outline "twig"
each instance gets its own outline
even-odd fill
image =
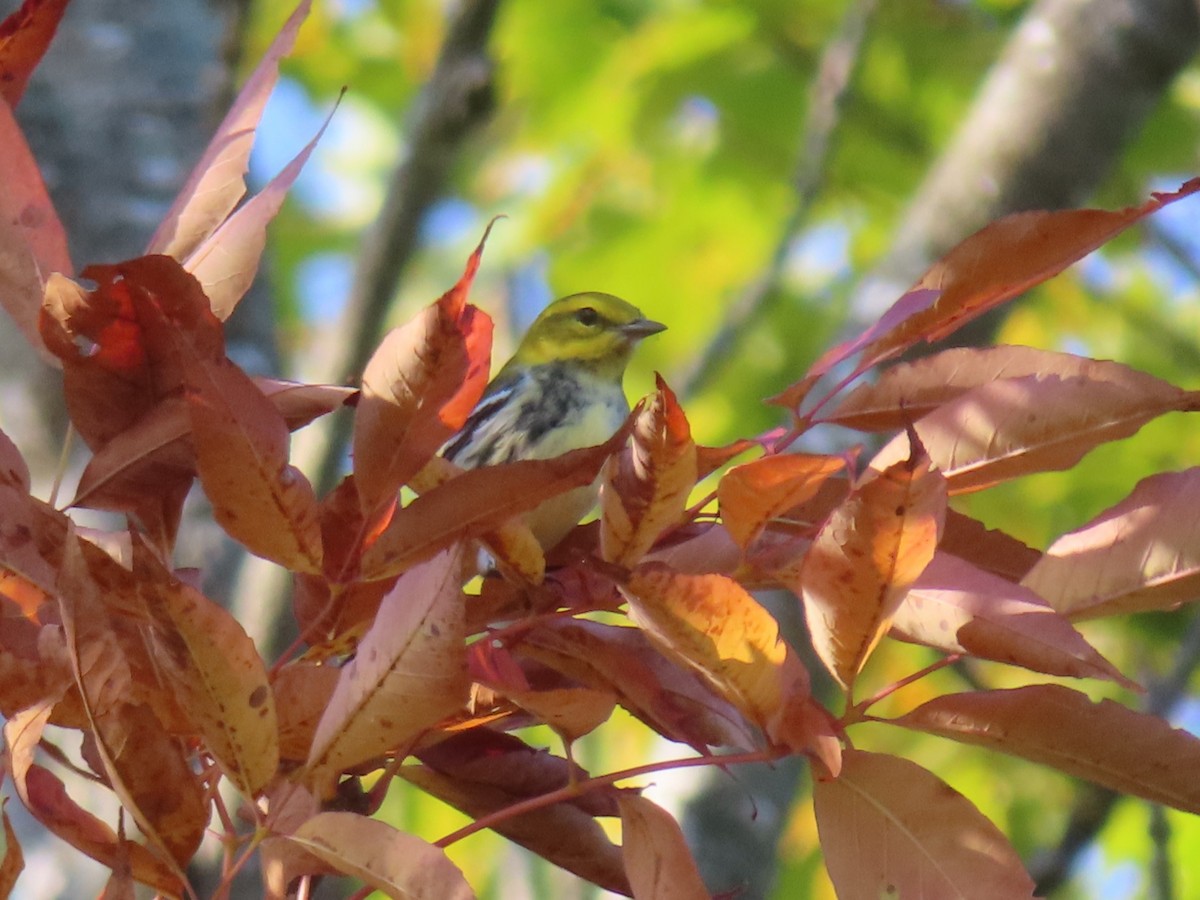
[[[1169,846],[1171,831],[1164,807],[1160,804],[1153,804],[1150,808],[1150,821],[1148,833],[1153,843],[1153,856],[1151,864],[1151,885],[1150,896],[1155,900],[1174,900],[1175,895],[1174,882],[1170,859]]]
[[[1067,881],[1076,858],[1100,833],[1121,794],[1090,783],[1080,789],[1067,819],[1062,838],[1055,847],[1031,861],[1027,869],[1037,886],[1037,896],[1047,896]],[[1179,652],[1172,670],[1164,677],[1153,682],[1148,688],[1144,709],[1149,714],[1163,716],[1169,713],[1186,691],[1192,675],[1200,664],[1200,614],[1192,619],[1179,647]]]
[[[784,225],[780,238],[764,271],[731,306],[724,322],[692,368],[682,375],[680,395],[685,398],[697,394],[716,370],[718,362],[727,356],[742,329],[762,312],[777,291],[794,238],[802,228],[820,191],[827,166],[830,148],[857,65],[869,23],[876,7],[876,0],[858,0],[847,11],[836,34],[824,50],[811,90],[809,106],[801,138],[801,150],[793,180],[796,196],[796,205]]]

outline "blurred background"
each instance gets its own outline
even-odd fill
[[[275,224],[259,282],[230,325],[230,343],[244,368],[312,381],[352,382],[381,334],[450,287],[492,216],[507,215],[492,233],[472,299],[497,319],[497,362],[549,298],[586,289],[618,293],[671,329],[640,349],[626,384],[632,397],[649,391],[658,370],[681,397],[698,442],[716,445],[780,425],[780,411],[761,402],[798,379],[821,350],[866,326],[941,254],[990,220],[1017,209],[1139,204],[1154,190],[1172,190],[1200,170],[1200,14],[1189,0],[317,0],[259,129],[251,179],[260,186],[302,149],[347,87],[331,125]],[[292,8],[285,0],[75,0],[18,112],[68,230],[77,267],[137,256],[235,93]],[[1195,818],[1111,795],[1024,763],[876,726],[855,731],[863,747],[906,754],[967,795],[1012,839],[1047,896],[1058,898],[1200,897],[1200,827]],[[1200,386],[1200,201],[1177,203],[955,341],[1020,343],[1119,360],[1191,389]],[[652,794],[681,815],[711,886],[749,898],[831,898],[801,771],[784,767],[768,772],[658,777]],[[1122,498],[1146,475],[1200,462],[1200,432],[1181,414],[1159,418],[1132,439],[1098,449],[1073,471],[1028,479],[956,501],[967,511],[1039,548]],[[1152,688],[1147,697],[1113,695],[1200,732],[1195,675],[1200,632],[1188,610],[1087,624],[1084,633],[1120,667]],[[284,586],[204,528],[202,513],[181,541],[181,564],[203,564],[212,594],[229,602],[269,651],[291,630]],[[7,334],[0,335],[0,423],[45,477],[59,457],[64,421],[48,373]],[[584,898],[598,894],[487,834],[451,850],[483,898]],[[576,757],[594,772],[684,754],[622,720],[579,742]],[[432,840],[456,828],[461,816],[400,787],[386,811],[391,821]],[[346,464],[336,424],[296,436],[296,464],[326,488]],[[29,897],[76,896],[65,845],[25,846],[42,878],[22,877]],[[867,674],[882,685],[930,661],[926,651],[888,644]],[[930,686],[1019,685],[1020,674],[982,665]],[[786,623],[795,599],[764,598]],[[829,433],[826,446],[846,446],[855,436]],[[903,696],[905,708],[924,700],[920,685]]]

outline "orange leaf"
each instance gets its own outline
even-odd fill
[[[353,441],[354,472],[364,510],[370,512],[393,497],[463,424],[483,393],[488,378],[492,325],[488,316],[465,301],[477,270],[491,224],[469,259],[463,274],[453,288],[404,326],[391,330],[368,362],[363,374],[362,393],[356,412]]]
[[[802,597],[815,651],[835,678],[848,689],[889,626],[907,591],[933,557],[940,536],[946,509],[946,485],[940,474],[931,468],[928,456],[918,447],[908,460],[898,462],[859,485],[831,515],[804,558],[798,584],[788,584]]]
[[[322,812],[307,821],[287,837],[338,872],[360,879],[366,884],[391,896],[414,900],[472,900],[475,896],[458,867],[451,862],[443,850],[383,822],[350,812]]]
[[[866,431],[902,429],[971,390],[996,381],[1034,376],[1041,380],[1053,375],[1062,378],[1077,377],[1093,381],[1110,382],[1152,392],[1162,382],[1120,363],[1019,346],[980,347],[953,348],[918,360],[898,363],[885,371],[877,381],[858,386],[830,413],[818,419]]]
[[[649,800],[626,790],[618,796],[622,822],[622,851],[626,869],[635,900],[692,900],[709,896],[679,825],[671,815]]]
[[[179,876],[199,846],[209,817],[202,787],[181,753],[180,745],[167,734],[152,708],[138,701],[132,690],[133,674],[113,631],[98,584],[93,579],[79,550],[68,543],[59,575],[59,606],[75,677],[95,740],[95,746],[113,790],[151,843],[161,850]],[[170,785],[170,794],[164,794],[163,785]]]
[[[166,572],[144,572],[147,560],[140,562],[154,626],[148,635],[161,669],[205,737],[207,748],[227,776],[250,799],[275,775],[279,758],[276,707],[262,658],[239,622],[197,590]]]
[[[0,860],[0,896],[9,897],[14,893],[16,881],[24,867],[24,856],[17,836],[4,806],[9,798],[4,798],[0,803],[0,819],[2,819],[3,839],[0,843],[3,847],[3,856]]]
[[[535,750],[513,736],[482,728],[450,737],[417,753],[424,766],[404,766],[399,774],[408,781],[476,819],[523,801],[567,786],[569,762],[544,751]],[[594,817],[618,815],[615,788],[591,790],[573,799],[497,822],[491,829],[549,861],[608,890],[628,896],[631,892],[619,851],[612,843]],[[587,774],[575,767],[577,780]]]
[[[1093,380],[1085,377],[1031,376],[991,382],[967,392],[916,422],[914,428],[935,464],[945,476],[953,493],[974,491],[1029,473],[1068,469],[1099,444],[1133,435],[1148,421],[1170,411],[1200,409],[1200,396],[1134,370],[1125,370],[1129,377],[1118,380]],[[909,455],[907,435],[897,435],[871,462],[872,468],[882,469]]]
[[[46,189],[36,161],[9,106],[0,101],[0,159],[4,159],[4,176],[0,183],[0,303],[12,318],[22,335],[47,363],[58,366],[58,359],[47,350],[39,331],[39,319],[45,285],[53,272],[70,273],[74,271],[68,251],[65,231]]]
[[[335,111],[336,105],[312,140],[257,194],[226,219],[185,258],[183,266],[197,278],[209,299],[213,313],[222,321],[227,320],[250,287],[257,273],[261,257],[266,245],[266,228],[278,213],[288,192],[323,135]]]
[[[630,604],[630,617],[668,657],[699,672],[725,697],[764,729],[772,740],[800,752],[811,748],[819,735],[813,733],[805,704],[809,697],[808,673],[789,645],[781,638],[775,619],[736,582],[722,575],[683,575],[655,562],[637,567],[621,590]]]
[[[188,371],[188,405],[201,483],[213,507],[213,516],[226,532],[253,553],[297,571],[321,573],[322,551],[317,502],[311,486],[303,474],[288,463],[288,429],[280,413],[243,371],[226,359],[212,361],[193,356]]]
[[[734,467],[721,479],[717,491],[722,520],[732,537],[743,550],[760,534],[768,522],[813,497],[829,477],[845,467],[845,460],[839,457],[802,454],[782,454],[766,457]]]
[[[1107,679],[1132,689],[1137,688],[1093,648],[1066,618],[1053,611],[1033,592],[941,552],[935,556],[905,598],[892,622],[892,636],[947,651],[1013,664],[1050,675]]]
[[[683,516],[690,491],[697,479],[697,453],[686,418],[674,395],[660,377],[657,392],[634,418],[632,445],[609,459],[604,469],[601,493],[601,552],[604,559],[624,566],[635,564],[647,552],[664,530],[679,523]]]
[[[363,554],[362,565],[363,578],[371,580],[389,577],[459,541],[482,537],[507,520],[537,507],[544,501],[573,489],[592,484],[608,456],[625,441],[629,430],[625,426],[605,444],[573,451],[548,460],[524,460],[467,471],[417,498],[405,508],[397,510],[388,526]]]
[[[381,756],[387,751],[414,740],[424,730],[461,707],[466,702],[468,687],[464,652],[463,597],[459,583],[460,552],[450,550],[409,571],[384,598],[375,621],[359,645],[356,656],[341,671],[334,693],[315,733],[307,767],[316,781]]]
[[[1034,887],[1017,854],[1001,832],[965,798],[931,773],[903,758],[846,749],[840,777],[814,783],[814,809],[826,866],[840,898],[908,897],[925,898],[1033,898]]]
[[[127,866],[137,880],[171,896],[181,896],[183,881],[176,872],[141,844],[120,838],[102,821],[78,806],[68,795],[62,782],[47,770],[32,761],[52,704],[47,702],[14,714],[4,724],[4,735],[8,750],[9,770],[16,792],[33,817],[51,832],[84,854],[112,868]]]
[[[751,750],[761,747],[761,736],[733,705],[709,689],[691,667],[684,669],[657,652],[641,630],[583,620],[558,618],[545,620],[522,634],[513,652],[548,665],[585,684],[615,692],[620,704],[667,739],[684,742],[703,754],[715,745]]]
[[[1195,523],[1195,513],[1200,503],[1200,467],[1183,471],[1157,474],[1142,480],[1129,496],[1087,524],[1055,541],[1021,582],[1044,599],[1057,611],[1076,619],[1171,608],[1196,599],[1200,585],[1200,536]]]
[[[957,245],[928,270],[910,291],[931,290],[940,292],[934,303],[899,322],[895,327],[875,340],[864,352],[864,359],[874,363],[901,353],[920,340],[931,342],[951,334],[965,323],[1055,275],[1142,218],[1175,201],[1200,191],[1200,179],[1192,179],[1172,193],[1156,193],[1142,205],[1114,211],[1092,209],[1020,212],[994,221]]]
[[[1194,775],[1200,765],[1200,739],[1156,716],[1137,712],[1106,698],[1095,704],[1083,693],[1058,685],[1037,685],[1013,689],[943,695],[894,720],[893,724],[1018,756],[1094,782],[1108,788],[1193,813],[1200,813],[1200,783]]]
[[[24,0],[21,7],[0,22],[0,99],[11,108],[16,109],[28,80],[52,40],[67,4],[68,0]]]
[[[302,0],[281,29],[262,59],[248,79],[147,246],[146,253],[162,253],[182,261],[229,216],[245,193],[245,176],[256,131],[264,108],[277,80],[280,59],[290,53],[300,27],[308,14],[312,0]]]

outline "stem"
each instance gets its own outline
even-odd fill
[[[843,726],[865,719],[867,709],[899,690],[941,669],[956,663],[962,658],[962,654],[954,653],[942,658],[927,666],[884,688],[872,696],[849,707],[843,717]]]
[[[484,816],[435,842],[434,845],[443,849],[473,834],[524,814],[575,798],[588,791],[624,780],[661,771],[711,765],[723,767],[730,765],[770,762],[788,755],[790,751],[785,748],[770,748],[763,750],[720,756],[690,757],[648,764],[586,779],[548,793],[529,798]]]

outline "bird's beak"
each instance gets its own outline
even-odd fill
[[[643,318],[639,318],[619,327],[622,333],[627,337],[633,340],[638,340],[666,330],[667,326],[659,322]]]

